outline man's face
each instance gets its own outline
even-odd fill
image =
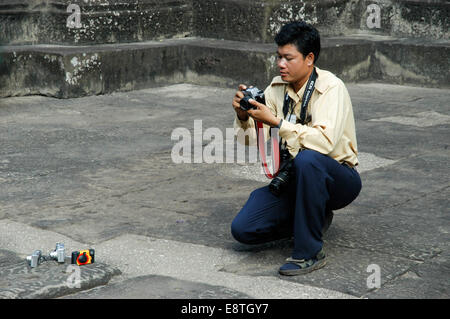
[[[296,46],[292,44],[286,44],[286,45],[278,47],[277,54],[278,55],[277,62],[282,80],[293,84],[301,82],[307,77],[310,70],[311,70],[312,64],[314,57],[312,53],[311,53],[305,58],[301,52],[299,52]]]

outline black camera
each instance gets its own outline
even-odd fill
[[[281,165],[279,172],[273,179],[269,185],[269,189],[274,196],[279,196],[285,188],[289,183],[292,174],[292,170],[294,165],[294,160],[287,149],[282,149],[280,153]]]
[[[256,107],[249,103],[249,100],[252,99],[260,103],[265,104],[264,91],[259,89],[256,87],[252,87],[242,91],[244,95],[244,96],[240,101],[240,108],[243,110],[247,111],[250,109],[256,109]]]

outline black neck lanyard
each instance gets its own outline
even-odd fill
[[[313,71],[310,76],[306,85],[302,100],[300,115],[300,123],[305,125],[306,119],[306,113],[308,104],[310,100],[316,83],[317,75],[315,68],[313,68]],[[294,107],[294,103],[292,100],[286,91],[283,107],[283,112],[285,120],[290,108],[290,116],[293,112]]]

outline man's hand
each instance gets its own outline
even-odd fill
[[[240,101],[244,96],[243,92],[242,91],[247,89],[247,87],[245,85],[241,84],[239,86],[239,91],[237,91],[233,99],[233,100],[232,104],[234,109],[237,114],[238,118],[242,121],[247,121],[249,117],[249,114],[245,111],[240,108]]]
[[[248,102],[256,107],[256,109],[251,109],[247,111],[248,115],[249,115],[256,120],[272,127],[275,127],[279,125],[280,121],[281,120],[273,115],[273,114],[267,106],[252,99],[251,98]]]

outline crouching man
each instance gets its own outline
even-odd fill
[[[232,105],[236,113],[235,128],[249,132],[249,137],[256,137],[255,128],[258,122],[263,123],[266,136],[269,128],[278,128],[281,141],[280,154],[287,153],[291,164],[288,172],[290,177],[278,195],[266,186],[253,191],[244,206],[231,223],[231,233],[237,241],[247,244],[258,244],[283,238],[294,237],[294,247],[291,255],[279,269],[281,275],[293,275],[304,274],[323,267],[326,262],[322,236],[331,223],[333,211],[349,205],[358,195],[361,189],[361,180],[356,168],[358,163],[357,154],[357,144],[353,111],[349,94],[343,82],[329,71],[322,70],[315,66],[320,53],[320,36],[315,28],[304,22],[292,22],[283,26],[275,38],[277,46],[277,63],[280,73],[264,91],[265,105],[252,99],[248,102],[254,107],[246,111],[239,106],[246,86],[241,84],[233,99]]]

